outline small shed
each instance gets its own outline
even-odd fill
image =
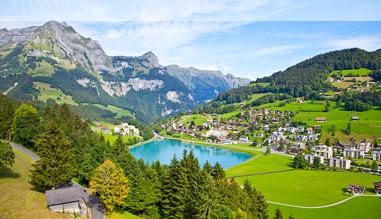
[[[374,184],[374,189],[377,194],[381,195],[381,181],[380,182],[376,182],[372,183]]]
[[[83,204],[82,195],[81,197],[82,192],[79,187],[74,186],[76,187],[69,187],[56,189],[48,190],[44,193],[46,193],[47,207],[48,205],[49,210],[57,212],[67,212],[72,213],[77,212],[78,214],[81,210],[81,205]]]
[[[353,121],[355,121],[360,120],[358,116],[352,116],[351,119]]]
[[[326,118],[324,117],[317,117],[315,121],[318,122],[326,122]]]

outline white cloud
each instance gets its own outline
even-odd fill
[[[378,35],[374,36],[364,36],[352,38],[348,38],[334,39],[330,40],[326,43],[336,49],[340,49],[353,48],[355,47],[363,49],[370,51],[373,51],[377,49],[381,48],[381,35]]]

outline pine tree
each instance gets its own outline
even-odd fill
[[[37,154],[42,158],[33,164],[34,170],[31,170],[31,184],[37,188],[42,190],[49,189],[64,183],[67,181],[72,179],[76,172],[73,163],[73,151],[69,141],[65,137],[61,129],[55,123],[51,123],[47,126],[47,130],[43,133],[37,143],[38,147],[38,151]]]
[[[95,175],[91,178],[89,191],[93,192],[98,195],[99,199],[103,202],[107,210],[112,211],[115,205],[120,206],[124,204],[126,198],[129,192],[129,188],[127,187],[128,179],[125,177],[122,169],[117,167],[112,161],[107,160],[96,169]]]
[[[202,170],[200,176],[199,181],[200,189],[198,193],[198,204],[196,208],[196,215],[195,213],[196,218],[208,219],[213,218],[218,218],[217,215],[217,205],[216,192],[217,194],[216,188],[214,185],[212,178],[207,172],[208,171]]]
[[[280,207],[278,207],[275,212],[275,214],[273,218],[276,219],[283,219],[283,216],[281,210],[278,208]]]
[[[372,163],[372,164],[371,168],[373,172],[377,172],[378,170],[378,165],[377,161],[374,160]]]
[[[223,180],[225,177],[225,173],[221,165],[217,162],[216,161],[215,167],[214,165],[213,169],[211,173],[211,176],[216,180]]]
[[[163,217],[171,219],[172,218],[185,218],[186,200],[187,190],[188,184],[184,168],[180,164],[175,155],[169,167],[169,171],[164,180],[162,194],[163,196],[161,206],[162,204],[162,209]]]

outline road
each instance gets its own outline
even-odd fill
[[[88,205],[88,206],[91,210],[92,219],[104,219],[105,217],[105,213],[103,205],[99,199],[94,195],[89,192],[85,192],[85,189],[80,185],[74,182],[73,181],[73,186],[80,187],[81,195],[86,201]],[[10,143],[13,148],[18,150],[30,157],[33,161],[36,161],[40,159],[40,157],[29,150],[20,145],[10,142],[12,143]]]

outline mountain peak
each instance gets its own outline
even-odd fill
[[[151,51],[148,52],[142,55],[142,58],[146,59],[152,66],[156,67],[160,67],[160,66],[157,56]]]

